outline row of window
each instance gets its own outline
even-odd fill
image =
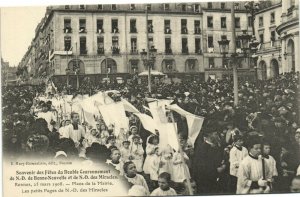
[[[207,27],[209,28],[213,28],[214,26],[213,20],[213,16],[207,16]],[[227,19],[226,17],[222,17],[220,18],[221,24],[221,28],[227,28]],[[241,28],[241,24],[240,17],[235,17],[235,28]],[[250,15],[248,18],[248,26],[251,27],[252,25],[252,19]]]
[[[270,13],[270,23],[273,24],[275,23],[275,12],[271,12],[273,13]],[[259,27],[263,27],[264,25],[264,21],[263,16],[259,16]]]
[[[211,3],[213,2],[208,2],[207,5],[207,9],[217,9],[218,8],[217,3],[218,2]],[[222,9],[226,9],[226,3],[225,2],[221,2],[220,4],[220,8]],[[240,8],[240,4],[239,3],[235,3],[234,6],[235,10],[241,9]],[[216,5],[215,7],[213,6]]]
[[[166,11],[169,11],[170,9],[170,4],[162,4],[161,8]],[[199,4],[195,4],[194,6],[193,4],[194,12],[199,12],[200,10],[200,6]],[[187,11],[188,6],[185,4],[181,4],[181,11]],[[136,9],[136,5],[134,4],[129,4],[129,8],[130,10],[134,10]],[[146,4],[145,7],[148,11],[151,11],[152,7],[152,5],[150,4]],[[117,4],[111,4],[110,9],[113,10],[117,10]],[[104,8],[103,4],[98,4],[97,7],[98,10],[103,10]],[[86,5],[79,5],[79,9],[83,10],[86,9]],[[65,9],[67,10],[71,8],[70,5],[65,5]]]
[[[104,23],[103,19],[97,19],[96,24],[96,33],[104,33],[104,29],[103,27]],[[71,23],[71,19],[64,19],[64,33],[72,33]],[[118,20],[119,19],[112,19],[111,22],[111,32],[114,33],[119,33]],[[171,21],[169,20],[164,20],[164,30],[165,34],[170,34],[172,33],[171,26]],[[79,19],[79,33],[86,33],[86,19]],[[137,28],[137,23],[136,19],[131,19],[130,22],[130,33],[137,33],[138,29]],[[187,19],[181,19],[181,33],[183,34],[187,34],[188,32],[187,23]],[[200,21],[201,20],[194,20],[194,34],[201,34]],[[154,33],[153,20],[148,20],[148,24],[147,25],[148,29],[148,33]]]
[[[119,44],[119,40],[118,36],[113,36],[112,39],[112,47],[111,45],[112,54],[119,54],[120,50]],[[84,55],[87,54],[86,37],[82,36],[81,38],[80,36],[79,46],[79,50],[80,54]],[[100,54],[104,54],[104,37],[97,37],[97,53]],[[72,43],[71,38],[70,36],[65,36],[64,41],[64,45],[65,51],[70,51],[72,47]],[[183,37],[181,41],[182,45],[182,53],[184,54],[188,54],[189,52],[188,43],[188,39]],[[132,36],[131,41],[131,52],[132,54],[136,54],[138,53],[137,46],[137,38]],[[171,39],[172,38],[165,38],[165,53],[168,54],[172,54]],[[200,38],[195,38],[195,49],[194,53],[201,54],[201,42]],[[153,37],[149,37],[148,39],[149,45],[150,48],[154,47]]]

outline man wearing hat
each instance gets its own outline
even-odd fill
[[[217,184],[217,180],[219,176],[219,173],[222,173],[226,167],[222,161],[223,159],[223,152],[220,146],[220,139],[216,129],[212,128],[204,131],[204,142],[200,142],[203,140],[199,136],[195,144],[195,149],[193,163],[192,167],[193,169],[193,175],[195,180],[197,184],[197,191],[201,194],[213,194],[218,193]]]

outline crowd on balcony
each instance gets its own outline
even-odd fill
[[[147,84],[138,84],[136,78],[121,84],[116,82],[106,83],[100,85],[83,84],[79,90],[71,90],[74,98],[78,95],[88,94],[93,95],[100,91],[115,90],[106,95],[115,103],[124,98],[135,107],[140,113],[155,116],[147,110],[149,98],[160,99],[170,99],[182,109],[190,113],[204,118],[204,122],[195,143],[190,143],[187,119],[179,113],[175,112],[173,119],[167,116],[168,120],[177,124],[179,139],[183,152],[175,151],[170,146],[160,147],[161,131],[152,134],[140,124],[141,120],[130,112],[126,113],[129,123],[129,130],[125,132],[123,127],[118,132],[113,125],[107,125],[102,117],[95,117],[95,125],[91,125],[82,119],[78,113],[70,113],[65,116],[61,116],[53,101],[60,98],[68,92],[57,84],[57,89],[53,89],[53,85],[41,86],[16,86],[3,88],[3,142],[4,158],[17,158],[21,156],[48,158],[59,158],[89,161],[113,166],[131,185],[129,195],[162,195],[189,194],[189,187],[196,194],[231,194],[300,192],[300,168],[300,146],[299,107],[297,103],[297,89],[299,73],[286,73],[266,81],[253,82],[249,81],[241,81],[239,85],[239,102],[238,106],[233,106],[233,83],[230,79],[216,80],[210,79],[206,82],[198,82],[189,80],[183,81],[179,84],[172,83],[168,84],[159,83],[153,84],[151,95],[147,90]]]

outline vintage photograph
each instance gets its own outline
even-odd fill
[[[51,5],[35,7],[0,7],[1,21],[1,51],[2,118],[3,170],[4,196],[63,196],[75,194],[79,196],[149,196],[265,194],[300,193],[300,117],[299,2],[295,0],[281,0],[173,2],[163,0],[159,3],[109,4],[103,0],[98,2],[104,4],[87,4]],[[122,191],[113,193],[122,186]]]

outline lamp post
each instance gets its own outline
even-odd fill
[[[233,71],[233,86],[234,92],[233,90],[234,96],[234,106],[237,106],[238,104],[238,84],[237,67],[237,63],[236,59],[238,58],[238,54],[236,52],[236,40],[235,21],[235,11],[234,2],[232,2],[231,5],[231,18],[232,36],[232,49],[233,53],[232,53],[230,58],[231,60],[231,64]],[[227,51],[228,53],[229,43],[230,41],[223,37],[221,41],[218,41],[220,48],[221,53],[223,53],[223,59],[225,55],[226,56]]]
[[[252,35],[252,37],[249,44],[250,52],[252,54],[252,58],[255,70],[256,81],[258,81],[258,76],[257,69],[258,71],[257,63],[257,59],[258,59],[256,55],[255,55],[258,49],[257,48],[258,44],[259,46],[259,42],[256,38],[255,33],[254,20],[255,22],[255,13],[260,10],[259,5],[260,5],[259,1],[249,1],[245,3],[245,7],[248,12],[251,16]]]
[[[222,60],[223,68],[224,66],[224,62],[226,61],[224,61],[226,57],[226,54],[228,54],[229,48],[229,43],[230,41],[226,39],[228,38],[222,37],[221,41],[218,41],[220,48],[220,53],[223,55]]]
[[[149,48],[149,53],[145,51],[145,49],[140,53],[142,61],[143,61],[144,66],[148,68],[148,90],[150,94],[151,92],[151,70],[153,66],[154,68],[154,65],[156,57],[157,49],[153,48],[155,47],[153,45],[150,50]]]
[[[77,86],[77,90],[79,90],[79,75],[80,69],[78,68],[75,69],[76,78]]]
[[[69,80],[70,70],[71,69],[67,68],[65,70],[67,78],[67,89],[69,86]]]

